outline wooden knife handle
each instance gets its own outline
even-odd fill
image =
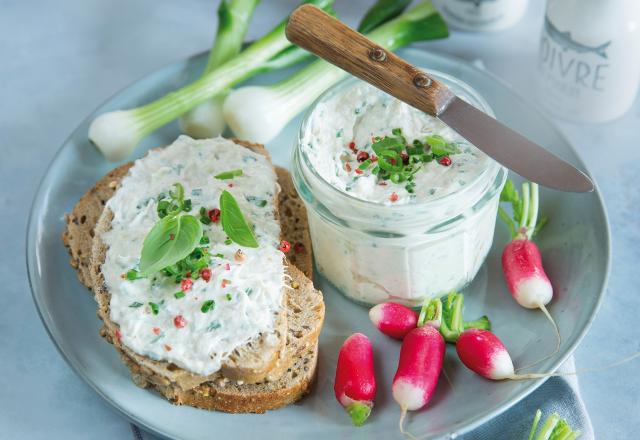
[[[293,43],[401,100],[433,116],[440,115],[455,96],[448,87],[346,25],[315,6],[307,4],[299,7],[291,14],[286,29],[287,38]]]

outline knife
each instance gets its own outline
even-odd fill
[[[404,102],[441,120],[478,148],[498,162],[527,179],[548,187],[568,192],[588,192],[593,190],[593,184],[589,177],[568,163],[456,96],[447,86],[375,43],[338,20],[312,5],[302,5],[290,15],[286,30],[287,37],[291,42],[367,82]]]

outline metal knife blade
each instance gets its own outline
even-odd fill
[[[454,97],[442,112],[438,114],[439,118],[471,143],[498,162],[527,179],[545,186],[560,190],[574,192],[588,192],[594,189],[592,181],[582,172],[558,157],[458,97]]]

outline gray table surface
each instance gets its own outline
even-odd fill
[[[80,121],[101,102],[132,81],[167,64],[207,49],[214,35],[217,1],[121,0],[12,1],[0,0],[0,187],[0,327],[0,438],[5,439],[117,439],[131,439],[129,424],[71,371],[50,341],[38,317],[28,288],[24,251],[26,220],[30,203],[39,180],[59,146]],[[638,102],[622,119],[603,125],[558,124],[584,158],[604,194],[612,229],[614,256],[607,297],[589,333],[575,353],[578,369],[599,365],[640,350],[637,321],[639,283],[634,280],[640,260],[640,106]],[[488,69],[514,85],[525,96],[533,97],[532,81],[544,6],[542,0],[532,0],[525,19],[511,30],[495,34],[454,33],[448,40],[420,46],[470,60],[481,59]],[[581,376],[581,387],[598,439],[627,439],[640,432],[640,375],[637,361],[612,370]],[[297,4],[298,0],[263,0],[248,38],[260,36]],[[353,24],[371,0],[337,0],[340,17]]]

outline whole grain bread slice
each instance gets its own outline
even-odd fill
[[[324,318],[324,306],[321,293],[313,288],[311,281],[294,266],[290,266],[293,289],[287,296],[287,309],[289,328],[287,339],[287,355],[291,357],[292,363],[286,366],[280,364],[277,376],[259,383],[249,384],[230,380],[222,375],[203,382],[193,388],[186,390],[174,384],[162,375],[158,375],[145,364],[138,361],[136,357],[117,340],[113,332],[109,332],[105,326],[102,331],[102,335],[117,348],[123,361],[130,369],[134,383],[141,387],[155,389],[172,403],[179,405],[187,405],[209,410],[215,410],[234,413],[261,413],[288,405],[300,399],[310,391],[316,374],[318,349],[317,337]],[[310,332],[314,332],[315,338],[305,337]]]
[[[314,368],[309,369],[309,365],[315,365],[316,354],[309,351],[309,347],[315,345],[322,324],[324,309],[321,294],[315,290],[307,278],[295,268],[288,265],[294,289],[286,294],[287,312],[289,323],[284,356],[279,358],[265,377],[267,381],[258,388],[273,397],[256,405],[262,398],[251,395],[252,391],[244,390],[236,397],[228,394],[229,386],[223,391],[216,392],[216,398],[209,399],[205,396],[230,378],[242,380],[225,370],[215,378],[210,378],[195,391],[190,390],[202,382],[202,377],[192,378],[182,373],[179,382],[168,380],[166,376],[136,362],[135,355],[113,340],[114,330],[105,325],[102,334],[116,346],[131,369],[136,383],[153,386],[177,403],[201,402],[193,406],[232,411],[243,411],[260,412],[290,403],[305,393],[312,380]],[[92,244],[97,213],[114,193],[120,179],[125,175],[132,164],[127,164],[104,176],[81,200],[66,218],[68,226],[62,238],[71,255],[71,264],[77,269],[80,280],[91,288],[89,269],[91,265],[88,248]],[[281,168],[277,168],[278,181],[282,189],[279,195],[280,210],[286,214],[281,217],[283,238],[291,242],[294,250],[289,256],[307,275],[312,276],[312,253],[306,218],[306,211],[293,186],[289,173]],[[235,389],[253,385],[237,385],[243,381],[231,384]],[[284,385],[282,380],[288,374],[294,375]],[[167,371],[176,372],[175,366],[165,365]],[[294,362],[302,362],[305,368],[294,367]],[[252,149],[261,147],[249,144]]]

